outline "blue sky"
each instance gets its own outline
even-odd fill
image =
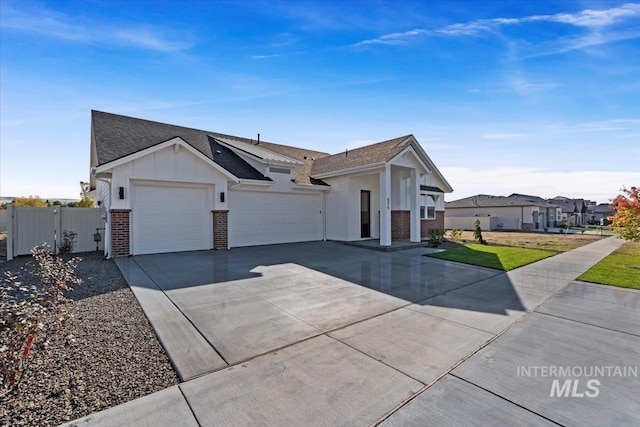
[[[548,197],[563,195],[606,202],[622,186],[640,185],[640,3],[560,1],[335,2],[93,1],[0,1],[0,196],[38,195],[45,198],[78,198],[79,181],[89,179],[90,110],[93,109],[248,137],[258,134],[265,140],[333,153],[410,133],[415,135],[455,189],[448,201],[479,193],[497,194],[526,193]]]

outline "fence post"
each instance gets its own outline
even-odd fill
[[[12,203],[6,205],[7,209],[7,232],[6,241],[7,261],[13,260],[13,251],[14,229],[14,207]]]

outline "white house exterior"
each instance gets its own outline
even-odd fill
[[[329,239],[347,241],[375,238],[383,245],[390,245],[393,238],[419,241],[428,228],[442,228],[444,224],[444,193],[453,190],[413,136],[409,135],[336,155],[248,139],[100,112],[92,111],[91,184],[106,222],[105,253],[111,257],[153,253],[211,249]]]

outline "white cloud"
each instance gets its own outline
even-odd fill
[[[599,132],[610,131],[633,130],[640,129],[640,119],[628,119],[615,119],[581,123],[576,126],[575,130],[582,132]]]
[[[614,24],[628,18],[640,15],[640,4],[633,4],[629,3],[621,6],[603,10],[594,10],[588,9],[575,13],[560,13],[552,15],[545,15],[533,16],[525,19],[532,21],[545,21],[563,23],[583,27],[601,27]]]
[[[455,167],[439,167],[441,171],[454,188],[455,192],[447,196],[447,200],[455,200],[477,194],[508,195],[512,193],[519,193],[535,195],[542,197],[553,197],[559,195],[584,198],[601,202],[606,202],[617,195],[619,189],[623,186],[630,186],[640,182],[640,171],[600,171],[596,170],[572,172],[556,171],[538,168],[507,168],[479,169]]]
[[[163,52],[173,52],[180,51],[190,48],[192,44],[184,36],[184,32],[175,32],[139,24],[133,25],[123,25],[107,24],[92,22],[84,18],[73,16],[36,6],[32,3],[17,3],[18,5],[29,4],[28,8],[21,9],[14,7],[16,3],[2,2],[0,27],[4,29],[29,33],[61,40],[91,44],[105,44],[119,46],[125,46],[148,50]]]
[[[529,56],[539,56],[558,53],[630,39],[640,38],[640,32],[636,31],[605,32],[603,28],[640,16],[640,4],[625,4],[621,6],[600,10],[587,9],[573,13],[560,13],[552,15],[536,15],[517,18],[503,18],[483,19],[462,23],[457,23],[434,29],[415,29],[403,32],[392,33],[354,43],[351,47],[360,47],[370,45],[403,45],[420,36],[468,37],[494,33],[499,34],[501,27],[519,25],[535,22],[554,22],[591,30],[589,34],[562,40],[559,46],[535,53]]]
[[[484,140],[495,140],[514,139],[521,138],[525,136],[527,136],[526,135],[519,133],[490,133],[488,134],[483,134],[480,138]]]
[[[383,45],[398,45],[405,44],[407,40],[421,35],[429,34],[430,31],[420,29],[416,29],[403,32],[387,34],[376,38],[360,41],[352,46],[355,47],[378,44]]]

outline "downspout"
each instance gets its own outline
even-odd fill
[[[327,241],[327,224],[326,203],[326,198],[327,194],[331,192],[331,188],[329,185],[329,189],[327,191],[323,191],[322,198],[322,204],[323,226],[323,241]]]
[[[521,210],[520,227],[521,232],[523,229],[524,210],[523,206],[521,206]]]
[[[110,212],[107,206],[105,206],[105,211],[106,215],[105,222],[106,222],[105,227],[105,236],[104,240],[105,242],[105,246],[104,250],[106,258],[111,258],[110,254],[111,250],[111,241],[110,237],[111,233],[110,226],[111,223]],[[102,178],[96,176],[96,180],[107,183],[109,188],[109,201],[111,205],[112,189],[112,184],[110,180]]]

